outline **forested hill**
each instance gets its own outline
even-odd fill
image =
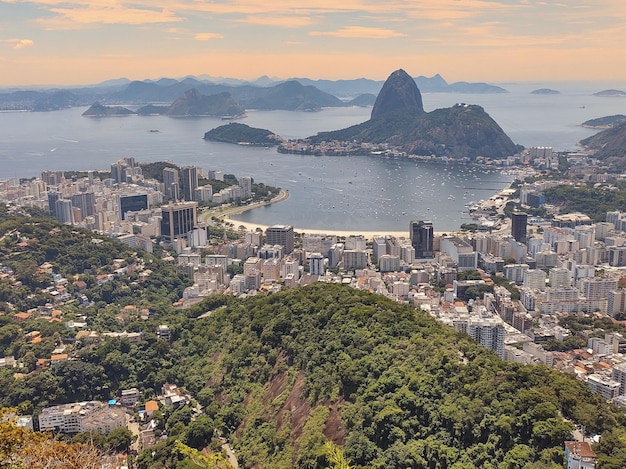
[[[24,365],[19,374],[8,368],[0,368],[0,407],[15,407],[35,416],[44,406],[90,400],[107,400],[132,387],[138,387],[147,401],[166,382],[183,387],[201,404],[204,414],[194,419],[191,406],[157,416],[159,434],[168,436],[137,455],[137,468],[178,467],[174,449],[177,439],[197,449],[221,446],[213,434],[228,436],[244,469],[329,468],[332,448],[343,448],[350,468],[458,468],[562,468],[564,440],[569,439],[575,424],[584,425],[587,432],[603,435],[597,449],[602,469],[626,468],[626,419],[623,412],[611,406],[571,376],[546,368],[502,362],[490,351],[435,321],[429,315],[381,296],[335,284],[319,283],[274,294],[240,299],[215,295],[183,311],[172,307],[190,281],[157,256],[132,250],[116,241],[45,218],[11,215],[0,205],[0,259],[5,275],[0,284],[0,356],[13,356]],[[56,304],[65,320],[82,320],[93,332],[141,332],[141,340],[80,338],[62,322],[52,322],[45,314],[59,275],[67,280],[68,301]],[[63,342],[72,359],[42,370],[36,368],[37,358],[46,358]],[[154,331],[161,323],[170,326],[171,342],[159,339]],[[41,343],[27,342],[26,333],[40,332]]]
[[[183,358],[177,376],[183,376],[217,426],[230,433],[244,468],[329,467],[324,446],[326,440],[343,447],[351,468],[562,468],[563,441],[570,438],[574,425],[563,417],[584,425],[588,432],[603,432],[603,444],[598,447],[604,468],[626,467],[626,453],[618,439],[626,436],[622,414],[589,391],[585,385],[570,376],[544,367],[524,366],[500,361],[494,354],[422,313],[375,295],[332,284],[320,284],[244,301],[227,300],[228,305],[217,307],[216,299],[211,299],[213,314],[182,334],[178,347]],[[207,305],[188,312],[193,316],[206,311]]]

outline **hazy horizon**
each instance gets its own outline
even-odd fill
[[[101,1],[83,0],[0,0],[0,87],[57,86],[82,86],[124,76],[134,81],[157,77],[212,75],[253,80],[262,75],[336,80],[364,77],[383,81],[392,71],[403,67],[411,76],[442,74],[449,82],[462,81],[497,83],[512,81],[550,82],[567,80],[626,83],[626,64],[623,60],[626,44],[626,4],[617,0],[573,0],[567,4],[528,0],[392,0],[383,4],[372,0],[319,0],[296,3],[287,1],[231,0],[227,2],[180,0]]]
[[[303,79],[336,81],[366,79],[383,83],[387,77],[380,79],[364,76],[334,79],[323,77],[314,78],[307,76],[276,77],[265,74],[249,79],[233,76],[228,77],[220,76],[211,76],[207,74],[190,75],[183,76],[164,75],[156,77],[130,78],[123,76],[103,79],[97,82],[60,84],[56,83],[39,83],[27,85],[0,85],[0,90],[34,90],[84,88],[110,85],[114,82],[126,80],[129,84],[134,81],[155,82],[164,79],[172,79],[180,81],[191,78],[203,81],[210,81],[217,84],[240,80],[242,84],[251,83],[266,77],[275,82]],[[506,86],[523,86],[538,88],[561,85],[573,90],[579,90],[586,88],[590,91],[599,91],[603,89],[615,87],[626,91],[626,79],[614,81],[606,80],[518,80],[498,81],[476,80],[472,83],[485,83],[506,88]],[[439,73],[449,84],[470,81],[462,78],[454,81]],[[437,74],[430,75],[422,75],[412,74],[413,79],[423,76],[430,79]]]

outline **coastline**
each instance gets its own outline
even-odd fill
[[[232,217],[257,208],[284,201],[289,197],[289,192],[281,188],[279,194],[268,202],[260,202],[244,206],[232,207],[228,207],[220,211],[207,211],[202,214],[203,222],[207,224],[207,218],[213,216],[233,225],[237,228],[243,226],[248,231],[265,230],[272,225],[261,224],[241,221],[233,218]],[[387,232],[373,231],[345,230],[323,229],[316,229],[303,227],[293,226],[295,233],[304,234],[334,235],[340,237],[358,236],[362,234],[367,240],[371,240],[377,236],[384,236],[388,235],[398,237],[409,237],[409,233],[408,226],[406,231],[391,231]]]
[[[219,218],[223,222],[231,224],[236,228],[242,227],[247,231],[265,230],[272,225],[255,223],[237,220],[232,217],[257,208],[284,201],[289,197],[289,192],[281,188],[279,194],[270,200],[242,206],[231,206],[210,211],[203,212],[199,217],[202,223],[207,224],[210,217],[214,217]],[[410,238],[409,228],[405,231],[371,231],[351,230],[319,229],[300,227],[292,225],[295,233],[302,235],[307,234],[334,235],[339,237],[362,236],[368,241],[372,241],[374,237],[383,236],[392,236],[398,238]],[[504,193],[510,188],[513,180],[506,187],[498,191],[489,198],[479,201],[482,203]],[[459,230],[435,232],[434,235],[442,235],[448,233],[454,233],[460,231]]]

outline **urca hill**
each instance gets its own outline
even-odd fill
[[[346,141],[376,144],[385,144],[410,154],[457,158],[483,156],[493,158],[503,158],[517,153],[522,147],[514,144],[497,123],[479,105],[458,104],[449,108],[438,109],[431,112],[424,112],[421,94],[415,82],[404,70],[400,69],[392,73],[385,82],[376,100],[369,121],[342,130],[320,133],[307,139],[313,145],[325,141]]]

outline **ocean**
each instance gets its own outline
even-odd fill
[[[132,156],[139,161],[171,161],[180,165],[196,165],[207,170],[219,170],[239,177],[249,175],[259,182],[288,189],[290,196],[286,201],[242,214],[239,220],[262,224],[290,224],[300,229],[356,230],[389,232],[408,230],[410,220],[421,219],[433,221],[436,231],[452,231],[468,220],[463,218],[466,204],[486,198],[505,187],[512,179],[513,175],[459,165],[383,159],[368,156],[324,157],[279,154],[276,150],[207,142],[202,139],[205,132],[225,123],[215,118],[170,118],[165,116],[92,118],[81,117],[84,107],[46,113],[10,112],[0,113],[0,179],[38,176],[44,170],[68,170],[109,169],[110,164],[123,157]],[[533,95],[529,92],[544,85],[501,85],[511,92],[503,94],[479,94],[429,93],[422,95],[426,111],[459,103],[480,104],[516,143],[526,146],[550,146],[557,150],[575,150],[578,141],[597,132],[578,125],[588,119],[616,114],[626,114],[626,99],[594,97],[590,94],[605,88],[568,87],[558,95]],[[318,112],[250,111],[242,123],[271,130],[285,138],[303,138],[321,131],[340,129],[369,119],[371,108],[327,108]]]

